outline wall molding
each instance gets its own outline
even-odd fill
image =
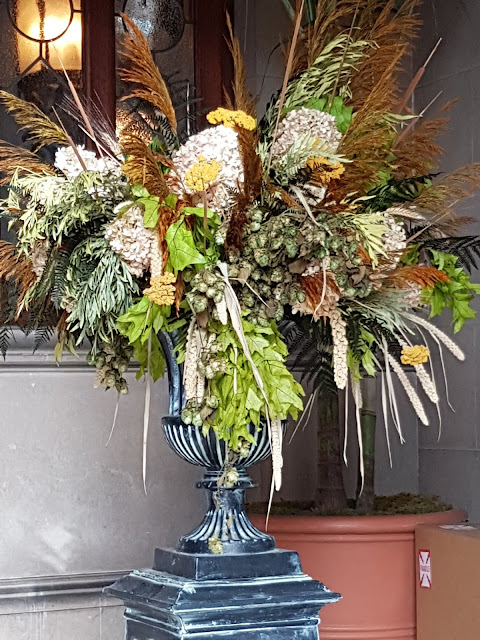
[[[58,576],[48,576],[0,579],[0,615],[7,615],[51,611],[104,607],[123,606],[119,601],[102,594],[102,589],[128,574],[130,570],[123,570],[99,573],[69,574]]]

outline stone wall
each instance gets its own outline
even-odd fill
[[[415,94],[415,108],[417,112],[425,108],[438,93],[443,92],[429,112],[434,114],[443,103],[458,98],[458,102],[450,113],[450,130],[441,139],[446,152],[440,163],[440,170],[448,171],[480,160],[480,128],[477,120],[480,107],[480,50],[478,46],[478,26],[480,22],[480,3],[476,0],[425,0],[422,9],[424,22],[414,57],[414,69],[421,66],[440,37],[444,38],[428,67]],[[480,435],[478,398],[479,376],[479,320],[468,321],[456,340],[466,353],[466,362],[461,363],[446,355],[450,401],[456,412],[449,410],[446,401],[442,403],[442,433],[439,439],[437,426],[420,432],[420,490],[425,493],[435,493],[468,511],[472,521],[480,521]],[[466,200],[459,208],[459,213],[479,219],[480,194]],[[465,234],[480,232],[479,224],[464,229]],[[437,322],[441,328],[449,329],[449,317]],[[478,270],[471,275],[474,282],[480,282]],[[434,425],[438,424],[438,418],[433,414],[432,419]],[[472,306],[478,310],[480,305],[477,299]]]

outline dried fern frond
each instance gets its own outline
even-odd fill
[[[123,165],[123,173],[135,184],[139,184],[144,185],[151,195],[159,196],[162,201],[168,195],[169,191],[163,174],[159,168],[157,162],[157,156],[149,147],[140,136],[133,133],[129,133],[121,139],[121,145],[122,151],[127,158],[126,162]]]
[[[257,152],[258,140],[258,135],[254,132],[243,129],[238,129],[238,139],[240,151],[242,158],[244,170],[244,185],[243,190],[244,194],[250,197],[250,200],[254,200],[256,196],[260,193],[262,181],[262,167],[261,160]]]
[[[10,182],[15,172],[24,173],[30,172],[39,174],[40,173],[54,175],[55,171],[53,167],[41,161],[39,157],[33,153],[25,149],[0,140],[0,185],[4,185]]]
[[[4,241],[0,241],[0,279],[9,280],[15,272],[16,267],[18,263],[18,259],[16,253],[16,247],[11,243]]]
[[[38,107],[31,103],[23,100],[5,91],[0,91],[0,100],[8,111],[20,126],[20,130],[26,131],[28,138],[35,146],[36,151],[48,145],[53,144],[68,146],[68,139],[61,127],[52,122]]]
[[[415,11],[420,0],[406,0],[398,11],[394,11],[395,0],[390,0],[382,9],[370,29],[365,25],[363,37],[376,44],[367,53],[352,80],[352,89],[353,99],[350,104],[355,110],[359,109],[378,83],[385,71],[391,67],[394,61],[398,64],[403,56],[409,52],[411,44],[417,33],[420,25],[420,21]],[[392,74],[392,90],[397,91],[397,78]],[[398,66],[394,68],[394,72],[398,71]]]
[[[0,281],[14,280],[16,285],[18,295],[17,304],[17,309],[21,309],[25,297],[28,291],[33,287],[37,280],[37,276],[33,270],[31,261],[27,257],[17,254],[15,245],[5,241],[0,241]]]
[[[408,287],[408,283],[413,283],[418,285],[423,288],[435,286],[436,283],[441,282],[445,283],[450,281],[448,276],[443,272],[431,266],[413,265],[411,266],[402,266],[388,273],[386,280],[391,285],[395,285],[395,287],[403,288]]]
[[[421,120],[404,135],[400,135],[394,145],[392,150],[395,156],[395,170],[393,174],[395,178],[400,179],[412,177],[416,175],[424,175],[430,173],[437,165],[438,159],[444,152],[443,148],[436,142],[437,138],[448,129],[448,117],[438,117],[425,120]],[[449,102],[442,108],[442,112],[448,111],[455,102]]]
[[[245,65],[238,38],[234,34],[232,24],[229,14],[227,12],[227,23],[229,34],[229,39],[227,43],[233,59],[234,67],[234,77],[232,85],[234,98],[234,108],[238,110],[242,110],[253,117],[256,117],[256,112],[255,99],[247,87],[246,72]]]
[[[391,165],[391,147],[396,136],[395,130],[390,118],[391,109],[397,98],[396,85],[392,78],[403,55],[403,51],[398,51],[395,57],[385,71],[356,115],[343,139],[339,149],[340,154],[355,161],[345,165],[345,172],[339,189],[343,188],[343,192],[335,195],[345,195],[354,191],[362,193],[368,188],[373,187],[372,182],[380,170]]]
[[[128,65],[120,68],[121,79],[138,85],[130,94],[121,99],[139,98],[151,104],[160,110],[166,117],[173,131],[177,131],[177,124],[176,115],[168,89],[164,80],[154,61],[147,39],[142,32],[128,16],[121,14],[123,19],[131,33],[126,35],[123,42],[122,55]]]
[[[422,192],[414,201],[417,208],[435,213],[439,216],[443,216],[447,214],[454,216],[454,214],[449,208],[460,200],[472,194],[474,190],[480,186],[480,163],[474,163],[444,176],[422,191]]]

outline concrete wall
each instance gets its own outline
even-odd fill
[[[102,640],[118,638],[109,623],[120,629],[123,608],[99,595],[100,587],[114,581],[118,573],[152,565],[154,547],[174,545],[179,535],[192,529],[200,521],[205,504],[194,485],[200,470],[181,461],[167,446],[160,429],[160,417],[168,412],[167,382],[158,382],[153,393],[147,463],[147,496],[142,484],[142,429],[145,383],[135,381],[135,372],[129,373],[130,394],[121,399],[116,427],[109,445],[105,447],[112,424],[117,396],[93,388],[93,371],[80,359],[67,358],[60,368],[54,362],[51,347],[32,355],[31,342],[17,334],[17,344],[0,365],[0,533],[0,640],[53,640],[64,637],[58,630],[71,624],[70,640]],[[26,589],[30,594],[27,601],[23,595]],[[70,623],[66,611],[72,611]]]
[[[480,160],[480,141],[478,119],[480,108],[480,49],[478,45],[478,26],[480,22],[480,3],[476,0],[425,0],[422,11],[424,24],[414,58],[414,67],[419,68],[439,38],[444,38],[415,93],[415,109],[420,112],[438,92],[443,91],[436,104],[455,98],[461,98],[451,114],[450,131],[443,138],[442,142],[446,152],[440,163],[440,169],[446,171]],[[442,434],[438,441],[436,429],[422,430],[420,434],[420,488],[422,492],[436,493],[458,506],[465,508],[473,521],[480,521],[480,434],[478,397],[479,375],[479,359],[478,352],[480,323],[477,319],[468,323],[456,339],[467,355],[467,362],[460,364],[452,358],[447,359],[450,398],[456,413],[451,412],[444,404]],[[480,198],[478,194],[468,199],[459,209],[461,213],[479,219]],[[464,230],[467,233],[480,233],[478,224]],[[449,322],[448,317],[438,322],[440,327],[448,328]],[[472,281],[480,282],[479,273],[474,272]],[[478,299],[473,306],[479,308]]]

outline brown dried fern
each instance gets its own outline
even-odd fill
[[[238,110],[242,110],[253,117],[256,117],[256,110],[255,99],[247,87],[246,72],[245,65],[238,38],[234,34],[232,24],[229,14],[227,12],[227,23],[229,34],[229,39],[227,43],[233,59],[234,67],[234,77],[232,85],[234,98],[234,107]]]
[[[123,173],[135,184],[140,184],[146,187],[150,194],[157,196],[162,200],[168,195],[169,191],[163,174],[158,166],[156,155],[148,146],[140,136],[133,133],[130,133],[122,138],[121,143],[122,152],[128,157],[123,166]]]
[[[167,119],[175,133],[177,129],[177,122],[175,112],[170,95],[164,80],[154,61],[147,39],[142,32],[128,16],[121,14],[124,21],[131,33],[125,36],[121,53],[128,66],[121,66],[120,71],[121,78],[125,81],[139,85],[121,100],[133,98],[138,98],[151,104],[162,112]]]
[[[17,254],[15,245],[5,241],[0,241],[0,281],[14,280],[16,285],[18,295],[17,304],[17,310],[21,310],[26,294],[33,286],[37,280],[37,276],[33,270],[31,261],[25,256]]]
[[[410,282],[416,284],[423,288],[435,286],[436,283],[441,282],[445,283],[450,281],[448,276],[442,271],[430,266],[414,265],[410,266],[402,266],[388,273],[386,280],[388,284],[400,288],[407,288]]]
[[[51,175],[55,175],[55,171],[52,166],[42,162],[38,156],[31,152],[25,149],[0,140],[0,185],[8,184],[16,171],[23,172],[43,173]]]
[[[36,105],[25,101],[5,91],[0,91],[0,100],[8,111],[20,126],[20,129],[25,131],[29,139],[35,146],[36,151],[50,144],[65,145],[69,144],[67,137],[61,127],[52,122]]]

